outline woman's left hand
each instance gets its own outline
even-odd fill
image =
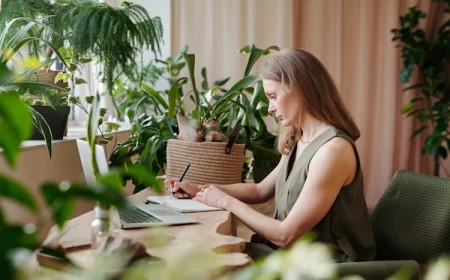
[[[221,208],[225,209],[226,201],[231,197],[217,187],[213,185],[210,186],[201,190],[201,191],[197,192],[196,196],[193,199],[201,202],[210,206]]]

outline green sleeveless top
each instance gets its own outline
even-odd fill
[[[354,141],[344,132],[333,127],[326,130],[312,141],[303,151],[299,158],[295,161],[295,157],[296,147],[292,150],[288,158],[283,164],[280,170],[276,181],[275,204],[275,209],[274,218],[278,220],[282,221],[286,218],[300,194],[307,178],[309,165],[311,160],[319,148],[334,137],[341,137],[346,139],[352,144],[357,161],[357,171],[354,181],[349,185],[342,187],[336,199],[328,213],[325,216],[312,230],[318,237],[317,241],[325,242],[331,246],[334,250],[336,259],[340,262],[353,261],[364,261],[373,260],[376,252],[375,245],[375,241],[366,204],[364,197],[363,182],[363,176],[358,153]],[[295,162],[292,167],[289,173],[289,163],[294,160]]]

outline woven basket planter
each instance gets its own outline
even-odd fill
[[[55,84],[54,82],[56,75],[61,71],[56,71],[48,69],[40,69],[42,70],[38,70],[35,74],[31,74],[24,79],[29,82],[37,82],[39,83],[55,85],[62,88],[64,88],[68,87],[68,83],[61,80],[60,80]],[[22,96],[26,99],[30,98],[34,100],[32,101],[38,100],[42,100],[42,95],[40,94],[33,94],[27,93]]]
[[[170,139],[167,145],[167,155],[166,178],[179,178],[188,164],[191,165],[183,180],[198,184],[207,184],[211,183],[220,184],[231,184],[241,182],[242,170],[244,162],[246,144],[234,144],[231,149],[231,153],[226,153],[227,142],[191,142],[174,139]]]

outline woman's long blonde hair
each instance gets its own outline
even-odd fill
[[[282,83],[285,88],[287,93],[292,95],[313,117],[325,123],[340,129],[348,134],[353,140],[357,140],[360,136],[360,132],[353,119],[345,107],[341,99],[337,88],[325,67],[315,56],[304,50],[291,48],[280,51],[270,55],[261,66],[260,71],[260,77],[266,80],[270,80]],[[280,130],[278,138],[278,150],[284,154],[288,154],[300,138],[302,133],[301,129],[297,126],[285,127],[280,124]]]

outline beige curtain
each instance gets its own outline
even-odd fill
[[[390,30],[399,27],[399,16],[404,15],[409,7],[418,4],[419,9],[427,13],[427,18],[422,23],[426,30],[435,29],[440,20],[442,5],[430,3],[433,1],[404,0],[400,1],[384,0],[293,0],[293,45],[308,50],[319,58],[329,70],[337,84],[344,102],[352,114],[361,131],[362,137],[357,141],[362,167],[364,172],[367,204],[370,210],[374,207],[396,170],[401,168],[424,173],[432,174],[432,157],[420,154],[424,137],[417,138],[413,141],[409,140],[411,133],[421,126],[413,117],[407,118],[400,113],[401,106],[419,93],[410,91],[402,93],[402,88],[406,87],[397,80],[401,67],[400,51],[395,47]]]
[[[196,54],[196,71],[199,79],[201,66],[208,70],[208,78],[210,82],[228,77],[232,77],[227,85],[231,86],[235,82],[242,78],[248,56],[235,52],[244,46],[252,43],[261,48],[265,48],[271,45],[277,45],[283,48],[292,46],[292,25],[291,16],[292,0],[172,0],[171,54],[176,55],[185,44],[189,46],[189,53]]]

